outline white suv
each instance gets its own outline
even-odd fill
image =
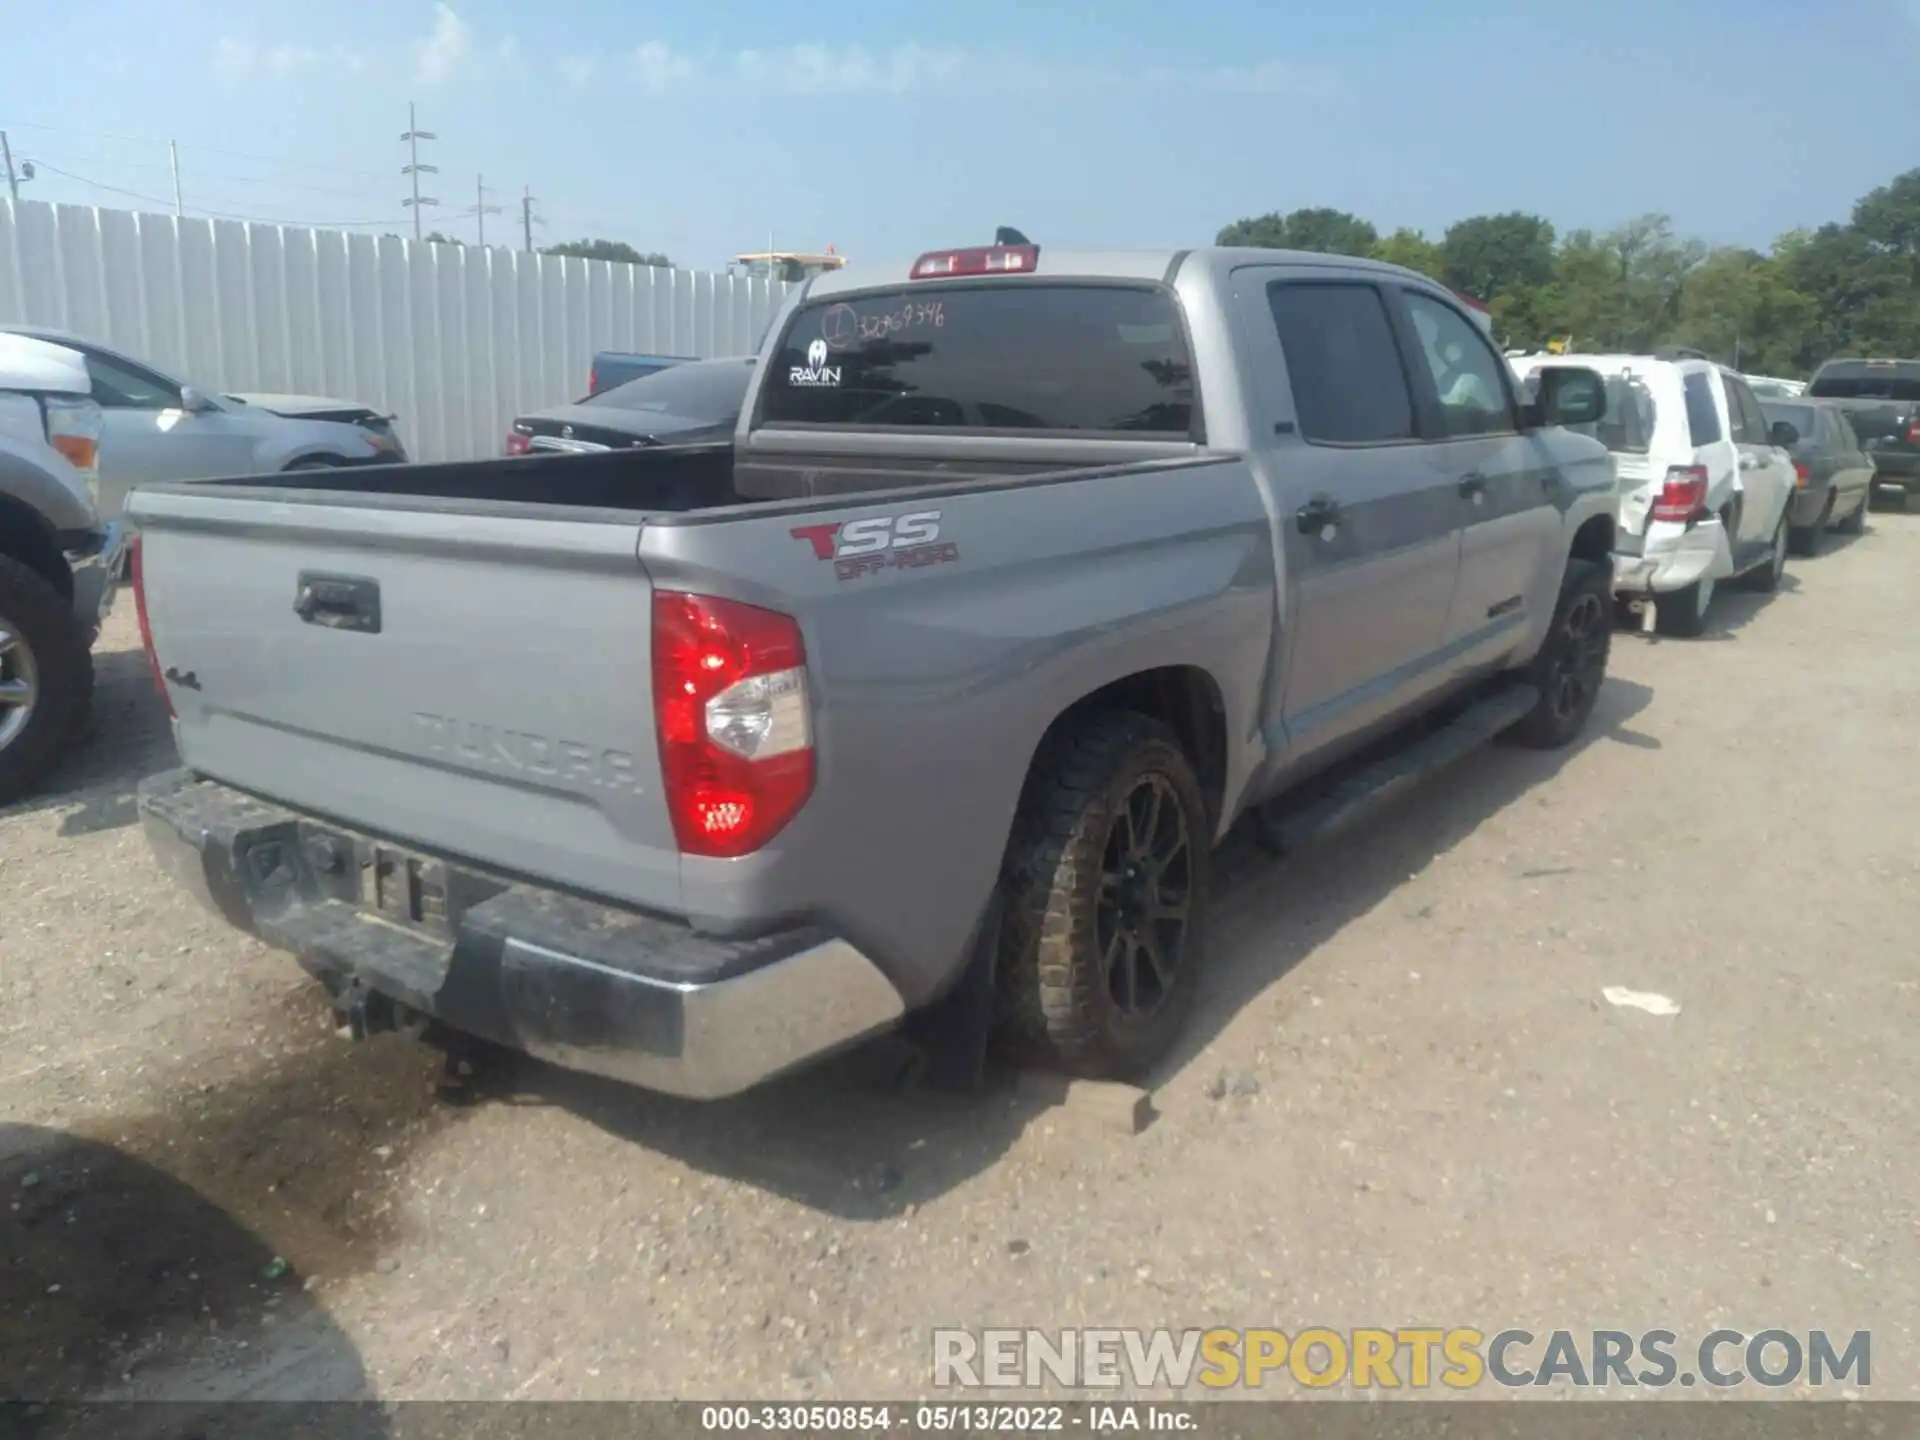
[[[1692,636],[1702,633],[1718,582],[1739,577],[1753,589],[1772,591],[1783,572],[1788,548],[1788,510],[1796,475],[1788,453],[1774,444],[1771,426],[1745,378],[1704,358],[1668,360],[1642,356],[1534,354],[1512,358],[1511,363],[1524,385],[1549,365],[1575,365],[1598,370],[1608,381],[1608,414],[1590,431],[1613,452],[1619,493],[1615,591],[1665,634]]]

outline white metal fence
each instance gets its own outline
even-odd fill
[[[53,326],[96,340],[208,390],[281,392],[338,397],[395,412],[409,451],[423,461],[496,455],[515,413],[579,398],[594,352],[604,349],[705,357],[753,352],[789,287],[763,280],[349,233],[0,199],[0,322]]]

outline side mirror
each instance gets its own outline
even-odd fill
[[[1538,389],[1529,408],[1529,421],[1536,427],[1593,425],[1606,414],[1607,400],[1604,378],[1595,370],[1576,366],[1544,366],[1537,371]]]
[[[188,413],[204,413],[215,408],[206,395],[190,385],[181,387],[181,409]]]
[[[1781,420],[1773,423],[1770,430],[1770,444],[1781,449],[1789,449],[1799,442],[1801,437],[1796,427],[1789,422]]]

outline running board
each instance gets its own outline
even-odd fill
[[[1271,802],[1255,813],[1260,842],[1279,855],[1297,851],[1373,813],[1425,779],[1469,755],[1525,716],[1537,704],[1538,692],[1533,685],[1517,684],[1478,700],[1447,725],[1354,772],[1325,794],[1297,810],[1284,812]]]

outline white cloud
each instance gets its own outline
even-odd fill
[[[661,95],[681,87],[695,79],[700,72],[699,63],[691,57],[673,50],[662,42],[650,41],[637,47],[632,55],[632,69],[642,91],[650,95]]]
[[[288,43],[264,47],[240,38],[228,37],[220,40],[215,47],[214,62],[217,71],[230,81],[260,78],[284,79],[325,66],[355,74],[363,72],[369,64],[366,54],[340,47],[324,50]]]
[[[416,79],[421,85],[433,86],[445,82],[460,68],[470,52],[472,41],[470,29],[444,0],[436,4],[436,18],[432,30],[418,48],[415,70]]]
[[[802,44],[773,50],[747,49],[735,54],[734,69],[742,83],[796,95],[1021,92],[1061,93],[1099,89],[1169,88],[1325,98],[1335,89],[1332,73],[1273,61],[1244,66],[1192,68],[1161,65],[1140,69],[1048,60],[1032,56],[906,45],[875,53],[863,47]]]

